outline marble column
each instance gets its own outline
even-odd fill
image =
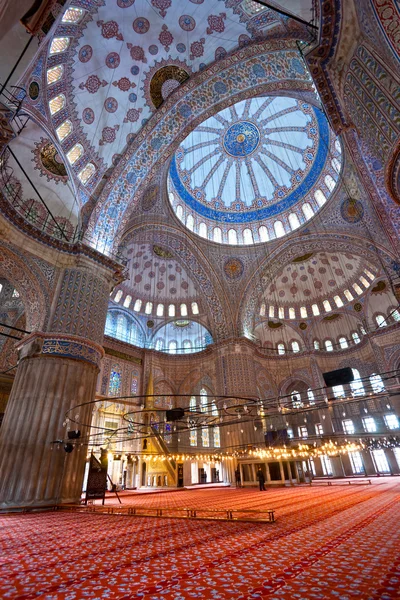
[[[52,305],[51,313],[46,332],[34,332],[18,344],[19,360],[15,378],[0,433],[0,507],[15,506],[42,506],[79,501],[84,474],[89,430],[91,421],[97,376],[104,351],[101,345],[103,334],[110,290],[114,282],[115,268],[77,257],[74,267],[66,268],[61,270]],[[66,422],[66,415],[69,419],[70,430],[79,429],[82,435],[78,440],[68,440]],[[65,444],[69,441],[74,445],[73,451],[69,453],[64,450]],[[72,423],[76,419],[79,425]]]

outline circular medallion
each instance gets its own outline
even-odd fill
[[[364,207],[360,201],[352,198],[348,198],[343,201],[340,210],[342,218],[345,222],[353,224],[357,223],[363,219],[364,213]]]
[[[139,34],[144,34],[148,31],[150,27],[150,23],[147,19],[143,17],[136,18],[133,22],[132,26],[135,32]]]
[[[244,271],[244,267],[243,263],[240,259],[236,258],[230,258],[225,262],[223,267],[226,277],[230,280],[236,280],[242,277]]]
[[[360,303],[355,303],[353,307],[356,312],[361,312],[362,310],[362,304]]]
[[[38,99],[39,93],[40,90],[39,85],[36,81],[32,81],[29,86],[29,97],[34,101]]]
[[[237,157],[242,157],[250,155],[258,146],[260,139],[260,135],[257,127],[252,122],[245,121],[235,123],[229,127],[225,134],[223,142],[225,150],[232,156]]]

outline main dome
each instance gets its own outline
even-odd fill
[[[262,242],[282,236],[299,227],[314,216],[334,191],[341,167],[341,150],[339,142],[334,136],[322,111],[309,103],[287,96],[270,96],[244,100],[207,119],[187,136],[171,160],[168,181],[169,198],[177,215],[189,229],[213,241],[231,244],[244,244]]]

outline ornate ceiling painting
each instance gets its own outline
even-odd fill
[[[319,108],[290,97],[274,96],[255,98],[239,102],[203,122],[185,139],[172,159],[169,176],[169,196],[175,211],[186,224],[193,223],[190,228],[199,234],[202,223],[208,230],[204,237],[212,238],[209,232],[213,226],[223,228],[219,238],[213,240],[229,243],[228,228],[236,231],[237,243],[252,243],[252,240],[265,241],[280,236],[274,224],[278,218],[283,221],[286,233],[306,222],[319,210],[333,192],[341,167],[341,148],[330,131],[327,121]],[[250,241],[242,234],[249,225],[253,224]],[[260,238],[259,225],[266,225],[265,239]],[[294,224],[290,224],[290,214],[298,216]]]

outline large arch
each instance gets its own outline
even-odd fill
[[[254,327],[255,313],[260,292],[272,281],[281,268],[299,255],[299,244],[297,236],[293,239],[288,239],[272,251],[259,266],[247,283],[239,305],[237,327],[243,334],[252,332]],[[372,246],[368,239],[344,234],[326,233],[322,236],[317,233],[302,237],[301,244],[301,252],[305,254],[322,251],[329,252],[347,252],[360,253],[375,264],[377,260],[385,265],[385,269],[388,274],[394,277],[398,276],[395,270],[397,263],[396,256],[392,254],[384,247],[380,245]]]
[[[91,215],[85,215],[89,220],[87,232],[88,241],[94,240],[98,248],[107,253],[115,248],[143,189],[175,151],[180,143],[193,129],[207,118],[226,107],[246,98],[262,94],[307,94],[307,100],[315,99],[312,81],[303,63],[295,42],[279,40],[257,44],[240,50],[216,64],[210,66],[182,87],[162,106],[138,135],[106,184]]]
[[[49,302],[45,295],[43,283],[34,273],[29,267],[23,258],[4,243],[0,243],[0,276],[8,279],[20,294],[25,307],[26,323],[26,327],[28,331],[40,331],[44,329],[45,324],[48,312]]]

